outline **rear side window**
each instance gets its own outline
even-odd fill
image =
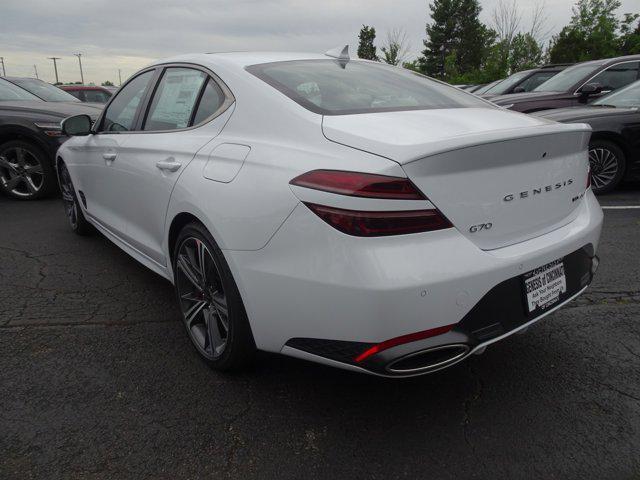
[[[302,106],[313,112],[325,115],[337,115],[393,111],[472,107],[485,108],[493,108],[491,105],[468,93],[407,70],[380,64],[353,60],[343,64],[333,60],[304,60],[260,64],[247,67],[248,71],[272,86]]]
[[[103,103],[107,103],[111,95],[106,92],[99,90],[84,90],[85,101],[88,102]]]
[[[220,109],[224,102],[225,98],[224,94],[218,85],[211,79],[209,79],[203,93],[195,115],[192,124],[196,125],[202,122],[211,116]]]
[[[189,126],[201,91],[208,78],[204,72],[189,68],[172,67],[166,69],[153,97],[143,129],[147,131],[159,131],[181,129]]]
[[[130,131],[133,127],[137,110],[144,95],[147,87],[156,71],[151,70],[137,76],[123,87],[118,93],[106,110],[103,121],[101,131]]]
[[[78,90],[64,90],[68,93],[81,100],[82,100],[80,91]]]

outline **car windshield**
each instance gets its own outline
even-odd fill
[[[42,101],[41,99],[35,96],[23,89],[5,80],[0,78],[0,101],[28,100]]]
[[[514,74],[490,88],[482,93],[491,94],[495,94],[499,95],[507,92],[513,87],[517,85],[524,79],[533,72],[529,70],[527,71],[522,71]]]
[[[611,105],[619,108],[630,107],[640,107],[640,81],[636,81],[628,86],[604,96],[591,103],[594,105]]]
[[[250,66],[247,70],[286,95],[297,103],[311,111],[325,115],[338,115],[394,111],[472,107],[485,108],[493,108],[491,105],[457,88],[435,81],[416,73],[404,69],[367,62],[357,61],[349,61],[345,65],[333,60],[304,60],[269,63]]]
[[[11,79],[11,81],[33,94],[46,101],[51,102],[79,102],[80,100],[55,86],[38,79],[22,78]]]
[[[601,62],[590,62],[583,64],[577,65],[566,69],[551,78],[537,87],[532,91],[541,92],[565,92],[581,81],[583,79],[595,73],[603,63]]]
[[[499,79],[486,85],[479,88],[473,91],[474,94],[479,95],[486,93],[487,91],[503,82],[504,81],[503,79]]]

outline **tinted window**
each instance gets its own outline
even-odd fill
[[[572,88],[575,85],[587,78],[601,67],[602,62],[590,62],[588,63],[580,64],[566,69],[556,75],[536,88],[535,91],[554,92],[565,92]]]
[[[38,101],[42,101],[41,99],[33,95],[27,91],[5,80],[0,78],[0,101],[32,100]]]
[[[79,101],[78,99],[68,93],[57,87],[37,79],[23,78],[17,78],[15,79],[11,79],[11,81],[33,94],[46,101],[51,102],[68,102],[70,101],[75,102]]]
[[[147,131],[174,130],[188,127],[198,98],[204,83],[207,79],[207,75],[201,71],[188,68],[169,68],[165,71],[152,100],[143,129]]]
[[[597,83],[601,85],[604,90],[614,90],[635,81],[638,77],[638,72],[639,62],[628,62],[611,66],[590,80],[589,83]]]
[[[516,73],[510,76],[501,82],[490,88],[483,93],[490,94],[503,94],[509,91],[513,87],[519,84],[525,77],[532,72],[529,70]]]
[[[81,94],[79,90],[65,90],[66,92],[75,97],[81,100]]]
[[[107,109],[103,121],[101,131],[127,131],[132,129],[137,109],[142,99],[147,87],[155,72],[151,70],[136,77],[120,90]]]
[[[594,105],[612,105],[616,107],[640,107],[640,81],[633,82],[634,83],[602,97],[592,103]]]
[[[373,63],[351,60],[346,65],[332,60],[305,60],[270,63],[250,66],[247,70],[271,85],[305,108],[319,114],[332,115],[390,111],[469,107],[492,108],[489,104],[459,89],[432,80],[426,77],[404,69]]]
[[[541,71],[534,74],[530,77],[517,86],[523,89],[524,92],[528,92],[533,90],[543,83],[550,79],[558,73],[558,71]]]
[[[225,98],[223,93],[219,86],[210,78],[206,86],[199,104],[192,124],[197,125],[214,114],[222,105]]]
[[[112,95],[108,93],[100,90],[84,90],[85,101],[88,102],[102,103],[106,103]]]

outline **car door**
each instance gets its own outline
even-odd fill
[[[176,65],[164,67],[154,92],[147,101],[146,113],[139,119],[139,131],[131,134],[118,153],[117,168],[113,170],[113,183],[117,185],[116,200],[118,214],[126,224],[126,242],[160,265],[165,266],[166,261],[162,248],[166,211],[174,185],[181,173],[193,159],[197,151],[214,138],[222,129],[228,118],[227,108],[233,101],[232,95],[222,83],[217,81],[206,71],[197,67]]]
[[[86,137],[85,142],[81,147],[82,154],[76,169],[78,178],[79,188],[86,202],[86,212],[102,226],[118,236],[125,235],[125,222],[115,200],[121,190],[116,171],[118,163],[118,157],[130,136],[130,132],[135,126],[143,100],[157,71],[153,69],[144,72],[131,79],[107,107],[94,128],[95,133]]]

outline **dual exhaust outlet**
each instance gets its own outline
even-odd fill
[[[444,368],[463,359],[470,353],[471,349],[467,344],[460,343],[456,344],[443,345],[429,348],[403,356],[388,363],[385,368],[388,373],[395,375],[414,375],[437,370]]]

